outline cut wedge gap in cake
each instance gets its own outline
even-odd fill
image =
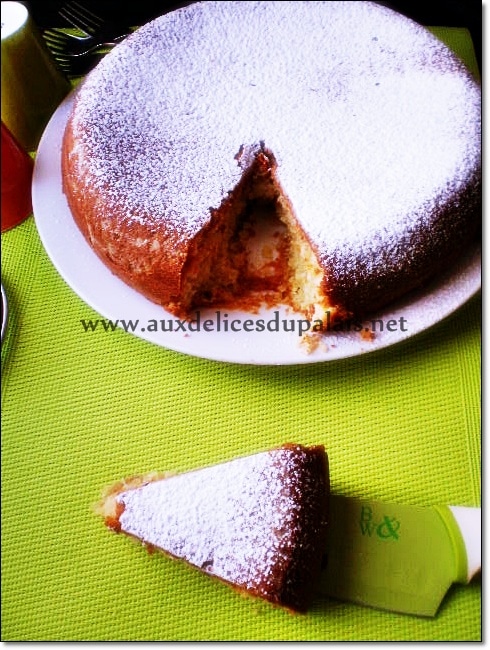
[[[185,316],[201,308],[232,308],[257,313],[261,307],[285,305],[310,319],[325,319],[325,312],[329,311],[329,321],[339,317],[342,311],[328,301],[324,271],[320,266],[312,246],[296,221],[293,208],[278,181],[275,172],[277,166],[273,153],[262,143],[249,147],[241,147],[235,159],[244,172],[241,181],[217,210],[211,210],[212,216],[208,224],[195,239],[191,247],[182,276],[182,294],[169,308]]]

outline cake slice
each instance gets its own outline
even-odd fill
[[[319,577],[326,544],[329,484],[327,456],[322,446],[307,447],[293,444],[287,444],[279,448],[208,467],[172,476],[155,475],[123,481],[109,489],[103,498],[101,511],[109,528],[136,538],[144,544],[186,561],[199,569],[224,581],[239,590],[294,611],[305,612],[314,594],[315,585]]]

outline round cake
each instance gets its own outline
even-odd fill
[[[122,280],[175,315],[187,316],[200,307],[284,303],[311,317],[344,318],[377,310],[417,287],[448,266],[479,231],[481,198],[481,90],[478,82],[452,52],[425,28],[386,7],[370,2],[239,2],[198,2],[158,18],[138,29],[104,58],[79,87],[63,138],[62,159],[63,187],[75,221],[99,257]]]

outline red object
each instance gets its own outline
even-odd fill
[[[2,121],[1,128],[1,232],[20,224],[32,211],[31,185],[34,161],[17,141]]]

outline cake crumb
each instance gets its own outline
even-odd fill
[[[319,349],[323,349],[324,351],[328,351],[328,347],[324,341],[323,336],[318,333],[311,333],[303,336],[300,340],[300,345],[303,352],[308,355],[314,352]]]
[[[366,341],[374,341],[376,337],[375,333],[371,330],[367,328],[364,328],[361,332],[361,338]]]

